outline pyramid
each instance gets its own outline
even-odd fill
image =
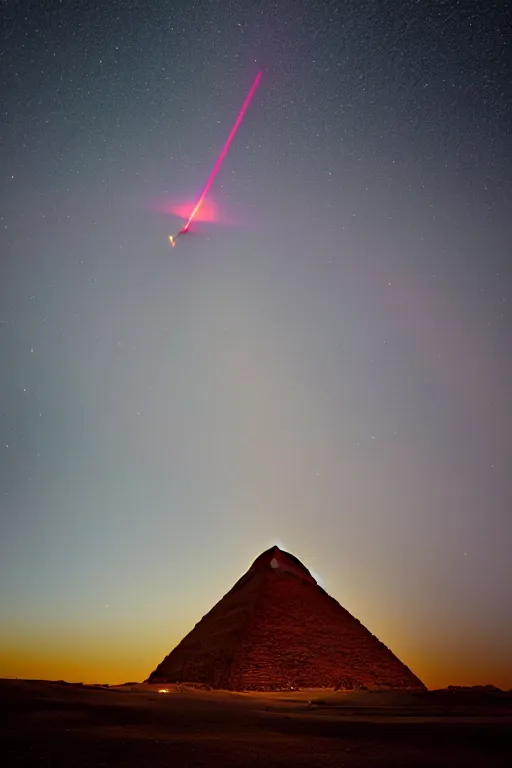
[[[425,690],[423,683],[381,642],[333,598],[320,587],[306,567],[294,556],[274,546],[261,554],[233,587],[151,673],[147,683],[202,683],[216,689],[233,690],[286,690],[306,688],[389,690]]]

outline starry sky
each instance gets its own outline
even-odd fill
[[[0,510],[0,675],[113,683],[144,678],[265,549],[276,543],[299,557],[331,594],[395,652],[429,686],[490,683],[512,689],[512,557],[512,408],[512,257],[510,119],[512,73],[507,48],[505,2],[384,0],[186,0],[2,1],[0,8]],[[175,213],[198,197],[256,73],[264,76],[192,234],[171,251],[166,238],[185,222]]]

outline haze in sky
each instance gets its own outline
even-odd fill
[[[259,553],[278,543],[320,577],[327,591],[396,653],[429,687],[480,683],[512,688],[511,539],[511,288],[510,61],[506,54],[505,5],[499,2],[450,4],[361,0],[261,3],[251,1],[18,3],[7,0],[1,6],[0,365],[0,611],[0,675],[110,683],[143,679],[196,622],[226,593]],[[188,203],[197,199],[257,71],[264,77],[205,203],[204,220],[171,251],[167,238],[184,224]]]

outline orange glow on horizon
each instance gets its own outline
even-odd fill
[[[10,678],[51,680],[63,680],[88,684],[106,684],[113,685],[129,682],[142,682],[182,637],[167,638],[168,642],[149,643],[136,649],[118,646],[118,638],[111,638],[107,644],[101,638],[71,648],[56,636],[51,648],[38,647],[37,637],[32,639],[31,647],[16,647],[10,642],[8,646],[0,642],[0,678]],[[429,689],[445,688],[449,685],[460,685],[464,686],[492,684],[504,690],[512,689],[512,671],[501,668],[488,659],[482,659],[480,663],[471,665],[469,659],[460,657],[426,658],[410,654],[406,659],[390,638],[386,638],[397,655],[425,684]],[[161,688],[160,693],[169,691]]]
[[[202,577],[190,582],[187,589],[173,594],[165,608],[142,588],[140,594],[129,593],[126,606],[103,606],[86,615],[78,612],[72,617],[64,611],[5,622],[0,631],[0,677],[106,684],[112,685],[144,681],[164,658],[185,636],[247,569],[262,549],[247,545],[239,554],[236,563],[221,559],[216,583],[205,582]],[[404,604],[399,611],[390,611],[388,604],[354,578],[352,586],[331,567],[308,551],[308,544],[287,541],[288,551],[296,552],[303,563],[321,570],[327,585],[327,592],[382,641],[429,689],[442,688],[452,685],[494,685],[504,690],[512,689],[512,671],[506,639],[487,635],[483,626],[481,634],[465,635],[463,625],[428,621],[428,603],[423,603],[415,621]],[[419,625],[418,618],[424,617],[424,623]]]

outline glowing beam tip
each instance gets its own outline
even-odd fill
[[[263,75],[263,71],[259,71],[256,76],[237,116],[233,126],[208,178],[201,194],[188,219],[179,234],[186,233],[200,208],[222,164],[246,112],[250,104],[260,81]],[[175,244],[175,238],[169,239],[173,248]]]

